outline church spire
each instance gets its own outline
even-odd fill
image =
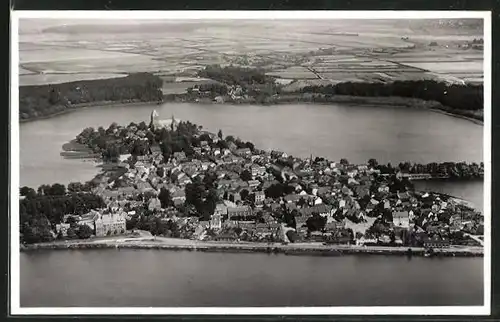
[[[159,116],[158,112],[154,109],[151,114],[150,121],[150,127],[155,127]]]

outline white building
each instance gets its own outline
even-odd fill
[[[151,126],[155,129],[159,129],[163,128],[175,130],[180,122],[180,120],[174,118],[173,114],[171,118],[172,119],[162,120],[159,117],[158,111],[154,110],[153,109],[151,116]]]
[[[217,213],[214,213],[211,217],[210,222],[209,220],[209,225],[211,229],[220,229],[222,226],[222,215]]]
[[[61,223],[56,225],[56,232],[58,235],[60,232],[62,236],[65,237],[67,236],[67,231],[70,227],[70,224]]]
[[[124,214],[120,213],[112,213],[110,214],[104,214],[100,215],[98,219],[95,222],[95,232],[96,236],[100,237],[110,235],[114,235],[123,234],[126,230],[126,220]]]

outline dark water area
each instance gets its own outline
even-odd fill
[[[483,258],[436,258],[385,256],[377,255],[329,257],[272,255],[252,253],[248,254],[156,251],[158,250],[87,250],[83,251],[41,251],[21,253],[21,307],[95,307],[116,306],[139,307],[228,307],[251,306],[422,306],[483,305]]]

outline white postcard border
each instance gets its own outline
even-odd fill
[[[434,19],[477,18],[484,19],[484,126],[483,147],[485,171],[484,182],[484,302],[484,306],[394,307],[300,307],[228,308],[224,307],[196,308],[191,307],[181,308],[89,308],[57,308],[20,308],[19,233],[19,216],[9,215],[10,223],[10,311],[11,315],[177,315],[182,314],[205,315],[490,315],[491,306],[491,149],[491,11],[485,11],[322,11],[194,11],[11,11],[11,82],[10,157],[10,214],[19,214],[19,108],[11,108],[19,104],[19,49],[18,37],[19,19],[25,18],[64,19],[93,19],[122,20],[138,19],[153,20],[157,19],[182,20],[209,19],[213,20],[244,19],[375,19]]]

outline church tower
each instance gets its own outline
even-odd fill
[[[153,110],[151,114],[150,121],[150,127],[155,128],[157,128],[159,123],[159,115],[157,111],[155,110]]]

